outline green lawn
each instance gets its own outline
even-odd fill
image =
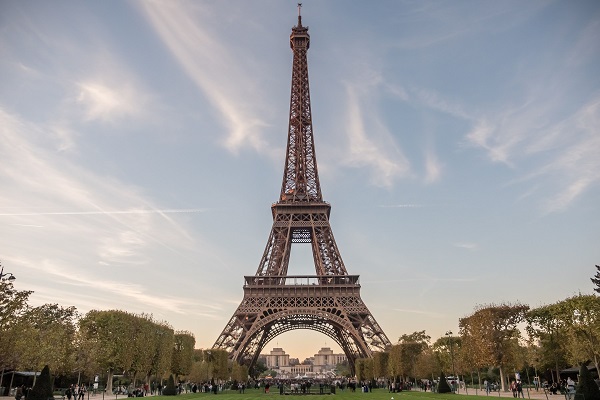
[[[235,391],[227,390],[216,395],[212,393],[193,393],[183,394],[176,396],[157,396],[152,398],[163,400],[209,400],[209,398],[216,400],[266,400],[270,398],[285,400],[390,400],[393,398],[395,400],[458,400],[457,397],[464,397],[467,395],[453,394],[441,394],[428,392],[414,391],[405,391],[397,393],[390,393],[385,389],[377,389],[368,393],[363,393],[359,391],[353,392],[347,389],[343,391],[337,390],[335,395],[280,395],[276,388],[272,388],[270,394],[265,394],[262,389],[247,389],[243,395]],[[468,400],[484,399],[487,396],[475,396],[471,395]]]

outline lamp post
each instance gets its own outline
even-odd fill
[[[10,282],[14,281],[16,278],[12,273],[4,273],[3,271],[4,267],[2,266],[0,261],[1,270],[0,268],[0,280],[2,281],[6,281],[8,280]],[[5,278],[6,277],[8,278]]]
[[[452,333],[451,331],[447,331],[445,335],[448,336],[448,340],[450,348],[451,361],[452,365],[452,370],[453,376],[456,380],[456,375],[454,366],[453,347],[453,343],[452,336],[451,338]]]

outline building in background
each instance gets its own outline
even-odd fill
[[[305,377],[331,377],[335,376],[334,370],[338,364],[346,362],[348,358],[342,353],[335,353],[328,347],[323,347],[312,357],[305,359],[301,364],[297,358],[292,358],[281,348],[275,348],[268,354],[261,354],[259,359],[264,361],[265,365],[269,370],[277,371],[277,377],[284,379],[289,379]]]

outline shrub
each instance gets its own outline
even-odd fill
[[[166,386],[162,391],[162,395],[169,396],[173,396],[177,394],[177,390],[175,386],[173,375],[170,375]]]
[[[600,400],[600,390],[591,375],[586,365],[582,365],[580,369],[579,380],[576,389],[576,396],[578,399],[580,394],[583,394],[585,400]]]
[[[442,372],[441,371],[440,377],[440,381],[438,385],[438,393],[450,393],[453,391],[452,390],[446,379],[445,374]]]
[[[36,380],[35,384],[27,396],[27,400],[44,400],[53,399],[52,379],[51,378],[48,365],[46,365],[42,370],[40,376]]]

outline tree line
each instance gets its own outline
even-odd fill
[[[57,304],[47,304],[37,307],[29,306],[28,301],[32,291],[17,291],[10,281],[0,281],[0,372],[13,370],[40,371],[47,365],[54,376],[68,376],[83,374],[83,382],[91,382],[96,375],[101,379],[108,393],[112,392],[113,375],[125,375],[134,386],[140,383],[150,384],[151,379],[162,380],[171,375],[200,382],[233,378],[244,382],[248,375],[247,368],[229,361],[227,352],[219,349],[195,350],[195,337],[191,332],[174,330],[167,322],[155,321],[151,315],[142,314],[138,315],[119,310],[92,310],[80,316],[75,307],[63,307]]]
[[[579,294],[553,304],[534,308],[518,303],[493,304],[477,306],[471,315],[459,319],[459,334],[453,336],[451,332],[432,343],[425,331],[402,335],[396,344],[385,352],[375,353],[373,358],[356,360],[356,372],[358,380],[369,380],[383,378],[394,379],[398,381],[414,381],[418,379],[437,380],[441,374],[475,377],[480,382],[488,377],[488,371],[498,370],[503,391],[507,386],[509,373],[532,370],[550,381],[559,381],[558,371],[567,367],[593,364],[597,370],[600,359],[600,296]],[[546,371],[550,371],[551,375],[545,376]]]
[[[193,333],[175,330],[166,322],[155,321],[151,315],[138,315],[118,310],[93,310],[80,316],[75,307],[63,307],[57,304],[47,304],[37,307],[29,306],[28,301],[32,291],[17,291],[10,281],[0,279],[0,370],[40,370],[47,364],[55,376],[67,376],[77,371],[90,380],[98,374],[102,377],[108,392],[112,390],[113,374],[125,374],[133,382],[148,382],[154,377],[160,380],[171,374],[195,382],[234,380],[245,381],[248,376],[248,367],[229,361],[227,352],[217,349],[197,350]],[[600,357],[600,296],[580,294],[552,304],[534,308],[516,302],[477,306],[472,314],[459,320],[459,333],[455,336],[450,332],[433,343],[425,331],[402,335],[397,343],[385,352],[375,353],[373,358],[357,360],[355,368],[359,380],[382,378],[401,380],[438,378],[441,372],[465,375],[475,374],[479,380],[491,369],[498,369],[503,390],[507,382],[507,373],[533,367],[536,371],[559,370],[568,366],[592,363],[598,368]],[[592,281],[600,288],[600,266]],[[550,380],[559,380],[559,376],[551,375]]]

